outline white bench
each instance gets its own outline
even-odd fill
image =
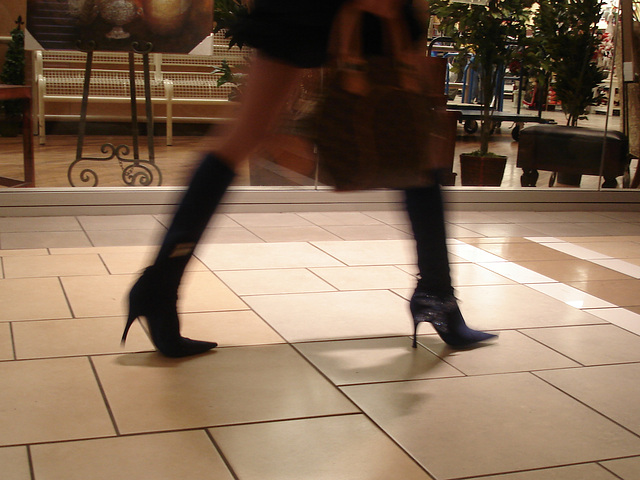
[[[215,34],[211,55],[190,55],[149,53],[151,99],[152,105],[160,103],[166,107],[166,117],[154,117],[154,120],[166,120],[166,143],[171,146],[173,134],[173,104],[195,105],[228,105],[228,99],[233,87],[229,85],[217,86],[220,74],[214,73],[214,68],[221,66],[223,59],[231,66],[246,64],[248,49],[228,48],[227,40],[220,34]],[[45,119],[70,120],[79,120],[79,114],[70,115],[64,114],[54,115],[46,113],[47,102],[80,102],[82,98],[87,54],[83,52],[64,50],[39,50],[34,53],[34,70],[36,94],[34,116],[40,144],[45,144]],[[89,93],[89,104],[101,102],[130,103],[129,57],[127,52],[97,52],[93,56]],[[135,53],[136,77],[136,97],[138,102],[144,102],[145,97],[141,55]],[[93,121],[125,120],[131,117],[98,114],[86,118]],[[210,118],[189,118],[196,121],[211,121]]]

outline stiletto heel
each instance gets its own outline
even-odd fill
[[[163,289],[161,284],[158,280],[154,267],[148,267],[132,288],[129,295],[129,311],[122,338],[122,345],[126,340],[129,330],[135,320],[144,317],[146,321],[146,331],[150,339],[160,353],[168,357],[183,357],[203,353],[216,347],[218,343],[188,339],[180,335],[180,326],[176,307],[177,295],[171,295]]]
[[[444,342],[453,347],[465,347],[497,337],[496,335],[472,329],[467,326],[464,320],[454,297],[449,295],[443,299],[416,290],[410,302],[410,308],[414,323],[413,348],[417,348],[417,332],[419,324],[425,322],[431,324]]]

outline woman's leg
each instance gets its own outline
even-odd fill
[[[405,190],[406,207],[413,230],[416,243],[419,273],[418,285],[410,302],[410,307],[414,322],[414,338],[413,347],[417,346],[416,338],[418,325],[423,322],[431,323],[442,339],[449,345],[455,347],[464,347],[496,337],[495,335],[471,329],[465,323],[454,296],[451,282],[446,239],[443,204],[439,184],[426,187]]]
[[[153,265],[147,269],[132,289],[129,296],[129,314],[122,340],[126,339],[129,327],[137,317],[145,317],[155,347],[166,356],[178,357],[201,353],[215,347],[216,343],[191,340],[181,336],[178,315],[176,310],[177,292],[186,266],[212,215],[235,176],[234,170],[266,137],[286,104],[290,93],[299,81],[301,70],[291,66],[259,55],[252,63],[239,117],[218,148],[214,150],[209,143],[205,142],[201,161],[181,201],[165,236]]]

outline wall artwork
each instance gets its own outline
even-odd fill
[[[212,32],[213,16],[213,0],[27,0],[27,25],[28,49],[82,49],[93,48],[99,51],[128,51],[133,43],[137,42],[142,46],[151,43],[153,53],[189,53],[203,41]]]

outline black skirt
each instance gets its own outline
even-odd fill
[[[256,0],[250,14],[239,19],[238,23],[230,32],[236,40],[245,43],[270,57],[301,68],[312,68],[321,66],[327,60],[327,51],[332,24],[335,16],[341,6],[347,0]],[[369,46],[374,45],[379,37],[379,25],[374,21],[365,19],[365,38]],[[415,38],[420,35],[422,28],[418,23],[408,2],[407,7],[407,17],[412,36]],[[378,47],[369,47],[374,50]]]

